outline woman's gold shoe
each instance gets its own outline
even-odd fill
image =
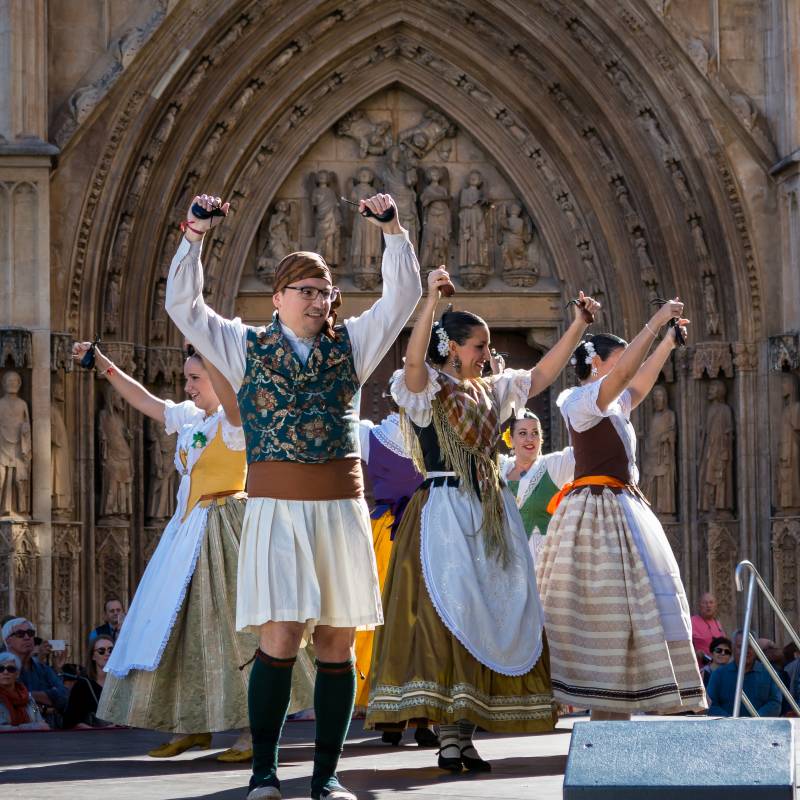
[[[192,748],[209,749],[211,745],[212,737],[212,733],[202,733],[198,734],[189,734],[175,741],[166,743],[148,752],[148,756],[156,758],[168,758],[176,756]]]
[[[252,761],[253,756],[253,752],[252,748],[242,750],[232,747],[217,755],[217,760],[222,762],[233,763],[247,762]]]

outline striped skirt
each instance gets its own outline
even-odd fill
[[[678,567],[659,521],[646,505],[631,494],[588,488],[570,493],[560,505],[549,525],[545,545],[536,569],[550,650],[552,689],[557,702],[616,712],[655,711],[694,711],[706,708],[705,694],[692,645],[689,611]]]

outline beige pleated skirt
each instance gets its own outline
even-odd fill
[[[239,668],[250,660],[258,644],[256,636],[235,632],[235,603],[240,534],[246,501],[232,497],[209,508],[207,526],[196,567],[161,660],[154,671],[131,670],[124,679],[107,674],[97,714],[100,719],[128,726],[182,733],[199,733],[248,727],[247,689],[250,667]],[[302,649],[293,676],[291,712],[313,706],[314,665]]]
[[[678,570],[660,523],[644,503],[630,495],[616,494],[607,488],[598,493],[588,488],[568,494],[551,520],[536,570],[550,649],[551,676],[554,698],[561,703],[619,712],[654,711],[697,711],[706,708],[705,693],[691,642],[687,605]]]

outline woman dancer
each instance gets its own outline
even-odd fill
[[[187,401],[180,403],[158,399],[95,348],[96,369],[120,395],[136,409],[178,435],[175,465],[181,477],[175,514],[166,527],[144,573],[106,668],[108,674],[97,711],[99,718],[120,724],[174,732],[172,740],[148,753],[154,757],[171,757],[193,747],[210,748],[212,731],[245,729],[235,744],[218,757],[226,761],[247,761],[252,757],[248,725],[247,685],[248,669],[240,670],[256,646],[255,636],[234,633],[235,603],[239,541],[244,508],[243,491],[246,471],[243,436],[234,392],[212,365],[192,350],[184,365]],[[311,705],[310,683],[298,682],[295,695],[298,709]],[[87,342],[74,344],[73,357],[79,361],[91,345]]]
[[[394,538],[407,503],[423,480],[405,447],[401,431],[399,414],[394,410],[377,425],[368,420],[361,420],[359,431],[362,460],[366,463],[369,478],[376,504],[370,515],[380,590],[383,590]],[[373,653],[374,631],[357,631],[355,639],[355,651],[358,686],[355,706],[365,710],[368,703],[370,683],[370,667]],[[426,721],[418,721],[414,737],[420,747],[438,747],[438,737],[429,728]],[[382,741],[397,746],[402,738],[402,730],[383,730]]]
[[[684,327],[683,304],[677,299],[662,306],[630,344],[608,333],[587,337],[575,351],[574,362],[580,385],[562,393],[557,402],[569,431],[575,457],[575,480],[562,490],[563,499],[551,521],[538,568],[538,579],[547,626],[554,696],[558,702],[591,707],[592,719],[628,719],[632,711],[700,710],[707,706],[692,645],[689,610],[676,562],[661,525],[639,490],[636,462],[636,435],[629,416],[651,390],[676,343],[675,327],[669,329],[651,356],[644,360],[661,327],[674,318]]]
[[[582,311],[593,313],[599,304],[581,295],[582,306],[565,335],[533,370],[507,370],[486,378],[480,377],[490,357],[488,328],[481,318],[468,312],[446,312],[431,331],[440,287],[449,280],[445,268],[438,268],[428,275],[429,292],[409,340],[404,369],[394,374],[391,391],[401,410],[410,452],[425,480],[407,506],[396,539],[383,594],[385,625],[377,633],[367,727],[383,727],[424,717],[440,723],[439,767],[451,771],[492,769],[474,749],[472,739],[476,724],[490,731],[535,732],[552,730],[555,720],[542,632],[542,618],[531,556],[520,516],[511,494],[502,487],[495,457],[500,434],[499,421],[554,381],[586,327]]]
[[[504,442],[514,451],[512,456],[501,460],[501,476],[516,499],[529,540],[529,544],[535,561],[539,558],[552,514],[548,510],[549,503],[558,493],[561,488],[573,478],[574,460],[572,448],[568,447],[560,451],[542,455],[542,427],[538,416],[524,407],[511,421],[503,437]]]

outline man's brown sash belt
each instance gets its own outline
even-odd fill
[[[246,490],[249,498],[270,498],[288,500],[321,500],[362,499],[364,495],[364,484],[360,458],[342,458],[320,463],[306,463],[282,461],[267,461],[255,462],[248,465],[247,484]]]

